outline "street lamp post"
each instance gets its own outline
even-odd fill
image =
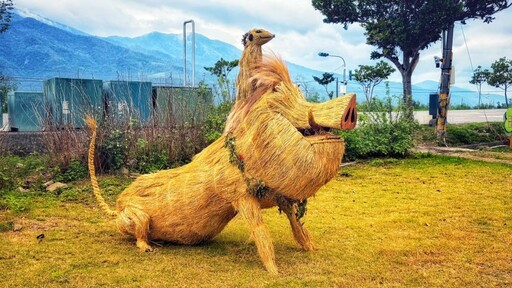
[[[328,53],[324,52],[320,52],[317,54],[321,57],[334,57],[342,59],[343,63],[343,82],[344,88],[342,92],[344,95],[346,92],[346,87],[347,83],[346,78],[346,63],[343,57],[338,55],[332,55]],[[338,89],[338,85],[337,88],[335,89]],[[336,96],[338,96],[337,94]]]

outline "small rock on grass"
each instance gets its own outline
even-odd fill
[[[66,188],[68,187],[67,184],[59,182],[56,182],[52,184],[47,187],[46,190],[52,192],[59,188]]]
[[[55,182],[51,180],[49,181],[44,183],[43,186],[43,187],[47,187],[54,183]]]
[[[16,222],[13,226],[13,230],[14,232],[18,232],[22,230],[23,228],[23,226],[17,223]]]

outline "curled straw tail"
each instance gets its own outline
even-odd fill
[[[95,142],[97,126],[96,120],[87,114],[84,120],[88,127],[92,130],[92,134],[89,148],[88,159],[88,165],[91,181],[93,192],[101,208],[107,215],[112,216],[116,216],[118,211],[111,210],[105,200],[102,196],[97,179],[95,175],[94,158],[95,146]]]

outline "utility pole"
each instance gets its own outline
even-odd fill
[[[195,34],[195,24],[194,20],[188,20],[183,23],[183,35],[184,63],[184,77],[183,86],[187,86],[187,80],[186,82],[187,72],[187,65],[186,60],[187,56],[186,37],[186,25],[191,22],[192,28],[192,80],[191,87],[195,87]]]
[[[336,79],[336,96],[334,97],[338,97],[339,95],[339,80],[337,76]]]
[[[453,51],[452,53],[454,24],[455,23],[451,22],[447,29],[443,31],[443,55],[441,69],[441,78],[439,98],[439,102],[437,114],[437,122],[436,126],[437,136],[445,142],[446,138],[446,134],[447,112],[449,104],[450,76],[451,78],[452,65]]]

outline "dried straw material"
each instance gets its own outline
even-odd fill
[[[101,208],[107,215],[112,216],[116,216],[117,212],[110,209],[108,205],[105,201],[101,194],[97,179],[95,175],[94,157],[95,147],[95,142],[97,131],[97,125],[95,120],[90,116],[86,114],[85,122],[91,130],[92,132],[91,140],[89,148],[88,159],[88,164],[91,181],[94,195],[98,202]]]
[[[260,64],[262,60],[262,45],[267,43],[275,37],[275,35],[263,29],[256,29],[256,28],[247,32],[243,37],[242,42],[244,45],[244,49],[239,64],[239,72],[236,84],[237,88],[237,95],[236,99],[237,101],[245,99],[251,95],[253,88],[249,80],[253,75],[253,71],[256,65]]]
[[[233,110],[224,135],[194,157],[192,162],[181,167],[138,177],[119,197],[117,203],[118,216],[117,224],[120,231],[135,236],[139,249],[150,252],[149,240],[162,240],[183,244],[195,244],[211,239],[219,233],[238,212],[247,221],[264,265],[270,273],[277,273],[271,237],[262,220],[261,209],[277,206],[288,216],[296,241],[305,251],[314,249],[310,235],[299,220],[300,203],[313,195],[336,174],[344,151],[344,141],[324,130],[331,129],[349,129],[355,127],[355,95],[349,95],[320,104],[308,103],[299,90],[291,81],[285,64],[280,59],[271,59],[260,64],[251,80],[256,90]]]

